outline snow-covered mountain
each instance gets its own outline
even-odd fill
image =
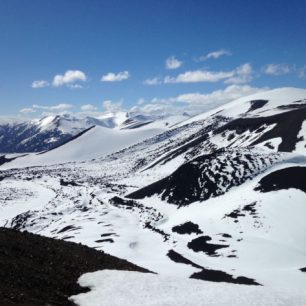
[[[141,128],[133,129],[126,129],[122,130],[118,129],[108,128],[100,126],[94,126],[86,130],[62,145],[48,151],[39,153],[23,154],[17,157],[11,154],[7,154],[3,157],[8,159],[12,158],[14,159],[3,165],[3,169],[12,167],[17,168],[21,168],[25,166],[42,166],[62,163],[82,161],[94,159],[117,151],[152,136],[163,132],[165,129],[152,124],[149,127],[145,126]]]
[[[31,166],[42,166],[70,162],[83,161],[92,159],[107,155],[134,144],[140,141],[158,134],[170,129],[172,125],[180,122],[189,118],[184,115],[180,116],[171,116],[156,118],[151,117],[149,121],[148,117],[138,115],[133,117],[128,114],[124,114],[116,115],[111,118],[117,118],[116,123],[110,124],[110,117],[104,117],[103,119],[87,118],[82,120],[73,118],[66,116],[64,121],[61,117],[61,124],[54,128],[54,121],[49,117],[44,119],[45,125],[44,131],[52,131],[60,129],[63,133],[60,137],[69,137],[65,142],[42,152],[37,153],[19,154],[3,154],[0,157],[0,164],[6,163],[3,168]],[[71,126],[71,121],[78,125],[78,133],[74,135],[76,131]]]
[[[106,128],[96,127],[58,148],[39,155],[19,157],[12,161],[4,160],[0,170],[0,226],[12,227],[59,239],[81,242],[89,246],[109,253],[166,276],[189,278],[238,284],[272,286],[280,288],[305,288],[306,282],[306,225],[304,221],[306,210],[306,89],[281,88],[242,98],[208,112],[169,126],[166,130],[151,133],[150,125],[158,127],[158,122],[142,125],[136,129],[109,130],[102,142],[90,147],[94,139],[100,138]],[[134,126],[134,122],[129,121],[122,124]]]
[[[9,120],[5,119],[0,120],[0,153],[18,153],[41,152],[55,148],[77,137],[85,131],[95,126],[113,129],[135,129],[155,122],[159,122],[159,126],[164,129],[168,129],[169,122],[177,123],[189,117],[183,116],[177,116],[161,117],[145,116],[137,114],[133,114],[118,111],[113,113],[109,112],[97,117],[78,117],[66,114],[63,115],[47,116],[40,119],[29,120],[13,119]]]
[[[5,153],[39,152],[48,150],[61,145],[83,131],[95,125],[104,126],[104,122],[94,118],[87,117],[83,119],[79,119],[66,115],[48,116],[41,119],[23,121],[19,120],[15,121],[16,120],[0,122],[0,152]]]

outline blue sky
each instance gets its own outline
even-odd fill
[[[221,103],[230,97],[243,93],[251,93],[266,87],[272,88],[287,86],[306,88],[306,1],[292,1],[277,0],[262,1],[238,0],[229,1],[171,0],[114,0],[110,1],[60,0],[0,0],[0,102],[3,115],[14,115],[18,114],[35,116],[43,112],[71,111],[75,112],[84,111],[103,111],[103,100],[106,108],[120,105],[127,110],[138,104],[138,109],[159,111],[172,109],[175,105],[186,106],[188,110],[199,108],[207,103],[215,103],[216,91],[220,93],[216,103]]]

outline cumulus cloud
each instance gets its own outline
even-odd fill
[[[141,105],[145,103],[145,99],[143,98],[139,98],[137,102],[138,105]]]
[[[117,74],[112,72],[107,73],[107,74],[102,76],[101,81],[104,82],[117,82],[125,80],[129,78],[130,76],[129,72],[127,71],[123,71],[118,73]]]
[[[222,71],[218,72],[203,70],[196,70],[194,71],[188,71],[184,73],[180,74],[175,77],[166,76],[164,79],[164,83],[187,83],[206,82],[215,82],[229,78],[233,76],[233,72],[232,71],[228,72]]]
[[[258,92],[267,90],[269,88],[258,88],[247,85],[230,85],[223,89],[217,90],[210,93],[202,93],[196,92],[183,94],[165,99],[155,98],[145,104],[135,106],[129,111],[143,113],[150,115],[175,114],[181,114],[185,112],[193,115],[210,110],[226,103],[244,96],[250,95]]]
[[[49,82],[45,80],[35,80],[37,81],[33,81],[31,87],[34,88],[42,88],[47,87],[49,86]]]
[[[179,114],[182,112],[180,107],[174,105],[172,101],[165,99],[156,99],[158,98],[154,99],[150,102],[144,105],[139,106],[139,105],[132,107],[129,111],[129,113],[151,115],[160,116],[169,114],[176,115],[174,114]]]
[[[183,62],[179,60],[173,56],[172,56],[168,58],[167,58],[165,62],[165,66],[167,70],[168,69],[171,70],[176,69],[182,66]]]
[[[190,105],[197,106],[202,106],[207,107],[208,105],[215,107],[231,101],[239,98],[245,96],[253,94],[268,89],[266,88],[260,88],[252,87],[248,85],[229,85],[225,89],[217,90],[207,94],[195,93],[183,94],[176,97],[177,101],[186,103]]]
[[[195,115],[207,111],[211,110],[233,100],[262,91],[269,89],[253,87],[245,84],[232,84],[223,89],[213,91],[208,93],[198,92],[189,92],[175,96],[164,98],[160,98],[156,97],[150,100],[145,100],[144,98],[140,98],[135,106],[130,109],[128,112],[159,116],[164,115],[181,115],[185,112],[191,115]],[[81,106],[81,112],[73,113],[77,116],[83,117],[89,114],[96,117],[103,116],[107,113],[112,113],[120,111],[123,111],[122,105],[122,101],[106,100],[102,102],[105,112],[99,112],[95,106],[91,104],[86,104]],[[25,114],[33,113],[42,110],[44,115],[65,113],[73,107],[73,105],[64,103],[60,104],[47,106],[34,104],[31,108],[27,108],[20,110],[20,113]],[[236,70],[242,75],[250,72],[249,66],[241,67],[239,66]]]
[[[23,114],[28,114],[37,112],[36,111],[36,110],[32,108],[24,108],[19,111],[19,112]]]
[[[233,76],[225,81],[226,84],[244,84],[250,82],[253,78],[253,69],[250,63],[246,63],[236,68],[233,72]]]
[[[90,104],[86,104],[81,106],[81,110],[84,112],[91,112],[97,110],[97,107],[93,106],[95,105]]]
[[[268,64],[262,69],[265,74],[269,75],[278,76],[287,74],[291,72],[291,69],[289,65],[285,64]]]
[[[207,54],[199,57],[198,60],[201,61],[205,61],[209,59],[217,59],[223,56],[229,56],[233,54],[229,51],[225,49],[219,49],[221,50],[214,51]]]
[[[102,102],[102,105],[107,112],[117,112],[122,110],[122,101],[116,102],[115,102],[111,100],[106,100]]]
[[[305,78],[306,76],[306,64],[303,68],[299,69],[299,77],[301,78]]]
[[[200,70],[188,71],[180,74],[174,77],[168,76],[164,77],[164,83],[186,83],[209,82],[214,82],[223,81],[227,84],[243,84],[251,81],[253,77],[253,70],[251,64],[246,63],[233,70],[229,71],[218,71]]]
[[[83,72],[79,70],[67,70],[63,75],[59,74],[54,76],[52,84],[54,87],[58,87],[65,86],[72,88],[80,88],[83,86],[81,85],[76,83],[82,81],[83,82],[87,80],[87,77],[84,72]]]
[[[63,104],[54,105],[50,106],[46,106],[34,104],[32,107],[35,109],[45,110],[50,111],[57,112],[61,112],[66,111],[72,108],[74,106],[70,104],[61,103]]]
[[[161,80],[157,77],[154,78],[148,79],[147,79],[143,82],[144,84],[149,85],[157,85],[161,84]]]

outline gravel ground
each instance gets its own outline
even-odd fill
[[[78,279],[83,273],[99,270],[108,269],[149,272],[124,260],[115,257],[82,245],[70,242],[48,238],[26,232],[20,232],[15,230],[4,228],[0,228],[0,305],[6,306],[13,305],[35,306],[72,305],[74,304],[67,300],[69,296],[88,291],[77,284]]]

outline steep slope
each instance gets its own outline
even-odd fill
[[[174,124],[190,118],[186,115],[178,116],[147,116],[124,112],[116,112],[114,113],[106,113],[97,117],[86,117],[74,116],[66,114],[65,115],[49,116],[39,119],[32,120],[10,119],[0,119],[0,154],[11,153],[21,153],[42,152],[53,149],[70,141],[79,134],[94,126],[101,126],[109,129],[124,130],[141,128],[149,124],[151,129],[160,128],[162,132]]]
[[[155,195],[160,195],[162,200],[178,205],[178,207],[184,206],[197,201],[204,201],[210,198],[224,194],[230,189],[243,183],[247,180],[251,179],[267,168],[279,159],[281,155],[274,153],[258,152],[254,152],[247,150],[227,150],[221,149],[211,154],[200,156],[182,165],[169,176],[128,195],[127,198],[137,199],[141,199]]]
[[[114,269],[118,270],[146,272],[147,271],[128,262],[89,248],[85,246],[63,241],[58,241],[37,235],[27,233],[23,233],[9,229],[0,228],[0,301],[1,305],[25,305],[29,306],[46,305],[74,305],[66,298],[70,295],[88,291],[77,285],[77,280],[79,276],[86,272],[92,272],[98,269]]]
[[[48,116],[38,120],[29,120],[24,122],[20,121],[12,121],[0,122],[0,153],[13,153],[38,152],[48,150],[61,145],[72,138],[72,137],[89,128],[96,125],[105,126],[104,122],[97,119],[88,117],[80,119],[67,115],[59,116]]]
[[[99,126],[95,126],[82,133],[76,138],[62,145],[43,153],[33,154],[22,156],[4,164],[1,168],[3,169],[36,166],[41,166],[69,162],[85,161],[107,155],[129,146],[153,135],[161,133],[163,129],[151,127],[144,127],[140,129],[125,130],[111,129]]]

